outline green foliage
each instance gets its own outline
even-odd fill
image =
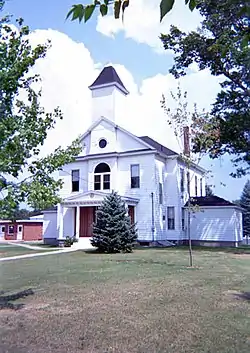
[[[74,243],[78,242],[78,240],[75,236],[71,237],[70,236],[66,236],[65,240],[64,241],[64,247],[71,247]]]
[[[240,205],[243,209],[243,235],[249,237],[250,237],[250,180],[248,180],[245,185],[240,199]]]
[[[13,217],[12,219],[15,220],[22,219],[26,219],[30,217],[31,213],[29,210],[25,209],[20,209],[18,206],[14,212]]]
[[[108,15],[108,10],[110,6],[113,6],[113,14],[115,19],[119,19],[121,14],[123,19],[125,9],[129,6],[131,0],[105,0],[102,2],[99,0],[94,0],[92,4],[84,5],[80,4],[72,5],[72,7],[65,18],[67,19],[71,17],[72,22],[73,21],[78,19],[80,23],[84,18],[84,22],[87,22],[94,12],[94,10],[98,8],[102,16]],[[166,15],[166,14],[170,12],[174,6],[175,0],[160,0],[160,22]],[[193,11],[196,6],[196,0],[185,0],[185,4],[188,5],[190,10]]]
[[[162,20],[166,14],[172,10],[175,0],[168,0],[166,1],[161,1],[160,6],[160,21],[162,21]]]
[[[200,70],[210,69],[212,75],[224,77],[220,91],[213,106],[211,113],[198,118],[197,123],[198,127],[194,152],[209,151],[211,157],[216,158],[226,153],[238,156],[232,160],[237,168],[236,173],[231,173],[234,177],[246,174],[250,169],[250,86],[250,48],[247,44],[250,36],[249,25],[250,6],[246,0],[223,0],[219,1],[209,0],[198,0],[197,8],[203,17],[201,28],[186,34],[173,25],[169,34],[160,36],[165,50],[172,50],[175,54],[174,64],[170,71],[176,78],[185,75],[189,66],[193,63],[197,64]]]
[[[93,237],[90,243],[97,248],[99,252],[105,253],[126,252],[131,252],[134,244],[137,238],[137,231],[134,224],[131,224],[130,217],[127,215],[125,205],[120,196],[115,192],[113,192],[105,198],[100,208],[98,209],[96,222],[93,226]]]
[[[54,152],[43,158],[39,158],[40,150],[47,136],[49,130],[54,128],[57,120],[62,118],[62,114],[59,108],[55,108],[53,112],[47,112],[40,104],[40,99],[43,91],[35,91],[34,86],[40,82],[39,76],[30,74],[30,71],[38,60],[44,58],[49,47],[49,43],[32,48],[29,42],[29,28],[23,25],[23,20],[17,20],[18,29],[15,29],[9,25],[9,18],[1,18],[0,24],[0,141],[0,218],[12,218],[14,211],[21,202],[25,202],[34,209],[42,209],[55,204],[59,201],[58,192],[62,186],[62,181],[54,179],[51,175],[60,169],[63,165],[73,161],[75,156],[79,154],[80,150],[78,139],[65,149],[58,147]],[[0,10],[3,8],[0,3]]]
[[[64,247],[71,247],[72,244],[73,246],[74,241],[73,240],[70,236],[66,236],[65,240],[64,241]]]
[[[214,194],[213,190],[211,186],[212,185],[205,185],[205,188],[206,196],[213,196]]]

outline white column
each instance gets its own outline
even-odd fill
[[[57,205],[57,239],[59,236],[60,220],[61,209],[61,205],[59,202]]]
[[[63,239],[63,228],[64,224],[63,219],[64,208],[61,204],[60,207],[58,211],[59,215],[58,213],[59,221],[59,239]]]
[[[76,209],[76,238],[79,239],[80,233],[80,206],[77,206]]]
[[[128,211],[129,211],[128,205],[129,204],[125,203],[126,214],[128,217],[129,213]]]

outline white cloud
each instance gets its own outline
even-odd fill
[[[43,106],[49,111],[58,105],[64,113],[64,119],[58,122],[54,130],[50,132],[43,148],[43,154],[50,152],[59,145],[66,146],[80,134],[84,133],[91,124],[91,95],[88,87],[95,79],[102,68],[101,63],[95,63],[88,49],[81,43],[76,43],[65,34],[52,30],[37,30],[31,34],[31,39],[34,44],[43,43],[49,38],[53,44],[47,55],[36,64],[35,71],[41,75],[43,92],[42,99]],[[122,114],[116,122],[136,135],[148,135],[170,148],[177,150],[179,146],[168,125],[160,104],[162,93],[166,95],[168,104],[174,106],[170,98],[170,90],[175,91],[178,83],[170,74],[165,75],[159,74],[152,77],[145,78],[140,86],[136,84],[132,74],[122,64],[113,64],[130,93],[126,98],[127,101]],[[187,90],[190,108],[195,101],[200,108],[208,109],[214,98],[219,88],[219,79],[211,76],[208,71],[198,72],[194,67],[187,76],[180,79],[183,90]],[[227,198],[226,190],[219,186],[215,190]],[[231,190],[237,190],[236,183],[230,179]]]
[[[88,49],[81,43],[75,42],[66,35],[54,30],[37,30],[31,34],[31,41],[34,45],[40,43],[45,43],[47,39],[51,39],[51,46],[45,58],[38,61],[35,67],[34,71],[40,74],[42,81],[42,104],[48,112],[58,105],[62,110],[65,118],[58,122],[55,129],[50,133],[43,149],[44,153],[49,151],[60,145],[67,145],[75,138],[86,130],[91,123],[91,95],[88,87],[96,78],[102,67],[99,63],[95,63]],[[152,77],[145,78],[139,87],[135,82],[132,74],[122,64],[113,64],[122,80],[130,93],[126,98],[127,102],[117,123],[134,133],[138,135],[148,134],[163,143],[167,144],[169,148],[178,149],[178,143],[170,130],[160,104],[163,92],[166,96],[168,105],[173,106],[169,91],[176,91],[178,83],[171,74],[164,75],[160,74]],[[181,87],[188,92],[190,107],[196,102],[200,108],[208,109],[217,92],[219,87],[217,78],[211,76],[207,70],[198,73],[195,69],[188,75],[180,79]]]
[[[119,32],[124,32],[125,38],[130,38],[138,42],[147,44],[155,49],[159,52],[163,52],[162,45],[159,36],[162,33],[168,33],[170,25],[174,25],[185,31],[189,31],[197,28],[201,20],[200,14],[195,9],[192,13],[185,4],[183,0],[176,0],[174,7],[170,13],[166,15],[162,22],[160,24],[160,10],[159,8],[160,0],[133,0],[125,11],[124,22],[120,19],[114,19],[113,13],[103,17],[98,15],[98,20],[96,30],[107,36],[114,37]]]

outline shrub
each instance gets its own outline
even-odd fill
[[[98,209],[97,214],[96,222],[93,227],[93,237],[90,243],[100,252],[114,253],[117,252],[131,252],[135,243],[137,239],[137,231],[135,227],[135,224],[131,224],[130,218],[127,214],[125,205],[120,196],[116,192],[112,192],[111,194],[104,198],[100,208]]]

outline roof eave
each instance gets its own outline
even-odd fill
[[[101,84],[97,85],[93,84],[87,87],[91,90],[91,91],[97,89],[105,88],[108,87],[113,86],[117,87],[120,91],[123,91],[121,92],[125,94],[123,95],[128,95],[129,93],[129,91],[124,87],[118,83],[114,81],[115,82],[110,82],[103,84]]]
[[[191,207],[208,208],[206,209],[219,208],[229,208],[238,209],[242,211],[244,210],[240,207],[236,205],[208,205],[210,206],[206,205],[206,206],[204,205],[192,204]],[[185,204],[184,208],[187,209],[188,209],[189,206],[186,206]]]
[[[192,165],[190,166],[200,171],[205,174],[207,173],[207,170],[195,163],[191,161],[190,165]],[[181,155],[177,155],[177,158],[178,160],[187,164],[183,157]]]

